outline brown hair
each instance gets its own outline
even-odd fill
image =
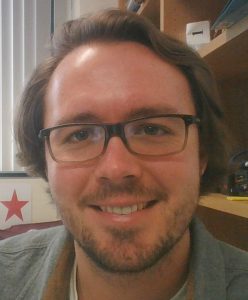
[[[86,18],[81,18],[67,22],[62,28],[55,33],[51,42],[51,56],[41,63],[34,72],[24,91],[16,118],[15,129],[16,142],[19,147],[19,153],[18,155],[20,163],[27,168],[27,171],[34,175],[38,175],[46,179],[46,175],[45,170],[46,166],[43,142],[39,140],[38,135],[39,131],[43,128],[43,112],[44,98],[50,78],[57,66],[64,57],[75,48],[88,43],[96,41],[104,42],[113,41],[132,41],[144,45],[168,62],[178,67],[187,78],[191,88],[194,102],[198,116],[201,120],[200,131],[199,130],[201,155],[206,155],[208,162],[207,168],[202,178],[201,185],[201,194],[215,191],[219,187],[225,173],[227,154],[225,150],[223,119],[222,113],[218,104],[218,94],[216,84],[211,72],[205,63],[197,54],[182,43],[168,36],[157,29],[147,20],[132,13],[124,12],[117,10],[108,10]]]

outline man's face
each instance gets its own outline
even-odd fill
[[[198,131],[195,125],[190,125],[189,130],[188,141],[185,149],[179,154],[146,158],[132,154],[128,151],[119,137],[112,137],[104,154],[91,161],[80,164],[58,163],[53,160],[46,149],[47,173],[52,195],[60,211],[64,223],[74,237],[83,252],[87,254],[97,265],[110,272],[139,272],[153,265],[170,251],[185,234],[188,225],[197,205],[201,167],[199,156]],[[189,86],[184,76],[176,68],[165,62],[144,46],[129,42],[119,43],[98,43],[82,46],[66,56],[56,69],[49,84],[45,102],[44,127],[51,127],[63,123],[80,122],[115,123],[125,121],[138,117],[167,113],[191,114],[196,115]],[[124,206],[126,214],[118,214]]]

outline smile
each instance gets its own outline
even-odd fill
[[[152,206],[158,201],[154,200],[148,202],[136,204],[129,206],[120,207],[118,206],[100,206],[99,209],[104,212],[121,215],[126,215],[143,210],[144,209]]]

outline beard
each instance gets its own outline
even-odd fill
[[[108,240],[101,240],[97,238],[95,232],[81,220],[80,231],[76,230],[80,222],[67,210],[59,207],[60,212],[65,225],[72,235],[76,242],[93,264],[105,272],[119,274],[137,274],[145,271],[151,268],[168,255],[184,234],[187,229],[196,208],[196,202],[187,200],[180,201],[181,205],[177,210],[170,213],[171,222],[168,228],[160,228],[161,232],[154,232],[157,237],[155,242],[151,244],[144,242],[142,238],[143,231],[138,228],[128,229],[124,229],[113,227],[103,228],[108,235]],[[104,204],[104,200],[119,196],[132,196],[147,199],[152,199],[157,202],[161,201],[166,203],[168,200],[168,196],[165,190],[148,188],[131,181],[120,185],[111,183],[106,183],[99,188],[96,192],[86,195],[79,200],[78,207],[79,209],[95,201],[100,201]],[[161,213],[160,218],[168,219],[167,212]],[[169,225],[165,223],[165,227]]]
[[[112,235],[113,241],[109,246],[101,247],[89,229],[84,228],[81,234],[80,240],[75,240],[84,252],[97,267],[106,272],[123,275],[136,274],[144,272],[157,264],[160,260],[168,255],[175,244],[176,240],[172,236],[160,237],[157,242],[151,246],[136,242],[137,231],[127,230],[109,229],[109,234]]]

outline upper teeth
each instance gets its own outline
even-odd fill
[[[116,214],[125,215],[141,210],[145,207],[145,204],[143,203],[139,203],[141,204],[135,204],[131,206],[121,207],[105,206],[101,206],[101,209],[102,211]]]

